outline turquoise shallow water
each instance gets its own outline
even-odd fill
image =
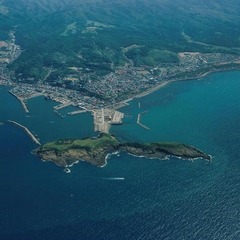
[[[239,202],[240,180],[239,174],[240,166],[240,133],[239,129],[240,111],[240,72],[225,72],[211,75],[200,81],[177,82],[141,99],[133,100],[129,106],[121,109],[127,114],[124,125],[112,127],[111,132],[124,140],[135,141],[176,141],[188,143],[200,148],[213,156],[213,162],[201,160],[193,162],[174,159],[163,161],[138,158],[123,153],[111,157],[107,166],[103,168],[97,168],[83,162],[73,167],[71,174],[66,174],[58,167],[50,163],[44,163],[30,153],[35,146],[23,131],[8,123],[0,127],[0,147],[1,151],[0,188],[2,195],[0,199],[0,239],[7,239],[162,239],[240,239],[240,221]],[[27,118],[19,103],[8,93],[6,88],[0,87],[0,121],[13,119],[27,126],[38,135],[42,142],[61,137],[83,137],[93,134],[91,115],[87,114],[71,117],[61,118],[52,112],[53,103],[40,98],[33,99],[29,103],[31,114]],[[136,124],[137,114],[146,110],[140,121],[152,130],[148,131]],[[113,180],[116,176],[125,180]],[[140,101],[141,108],[137,107]]]

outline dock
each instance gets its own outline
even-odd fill
[[[122,124],[122,120],[124,116],[124,113],[117,111],[113,109],[107,109],[101,108],[103,109],[96,109],[91,112],[93,112],[94,124],[94,131],[104,132],[105,133],[109,133],[110,125],[118,125]]]
[[[25,130],[25,131],[30,137],[33,141],[34,142],[38,145],[42,145],[41,144],[37,138],[33,135],[29,129],[22,125],[14,121],[8,120],[8,122],[16,125],[24,130]]]
[[[150,128],[145,125],[141,123],[141,116],[146,113],[148,112],[146,111],[143,112],[138,114],[137,120],[137,124],[143,128],[147,130],[150,130]]]
[[[122,120],[124,116],[124,113],[118,111],[114,111],[114,112],[110,117],[111,119],[110,124],[114,125],[118,125],[122,124]]]

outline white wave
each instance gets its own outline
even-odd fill
[[[121,181],[126,179],[123,177],[111,177],[107,178],[103,177],[102,179],[106,180],[110,180],[115,181],[113,180],[117,181]]]
[[[79,163],[79,160],[76,161],[69,165],[67,165],[68,168],[72,167],[74,165]]]
[[[64,172],[69,174],[70,172],[71,174],[71,170],[69,168],[65,168],[64,171]]]

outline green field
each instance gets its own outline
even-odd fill
[[[95,138],[75,139],[76,140],[66,139],[58,140],[54,142],[50,142],[42,146],[41,150],[44,151],[51,151],[62,152],[67,151],[71,149],[84,149],[93,151],[96,149],[106,147],[113,147],[118,145],[118,140],[117,140],[113,137],[111,135],[105,134],[101,134],[101,137]]]

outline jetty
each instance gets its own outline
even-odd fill
[[[29,110],[25,102],[23,101],[25,100],[15,94],[10,90],[9,93],[15,97],[19,100],[23,108],[26,113],[29,113]]]
[[[62,103],[56,106],[54,106],[55,111],[56,110],[59,110],[73,105],[73,103],[69,101],[68,102]]]
[[[22,125],[14,121],[8,120],[8,122],[16,125],[24,130],[25,130],[25,131],[30,137],[33,141],[34,142],[38,145],[42,145],[41,144],[37,138],[33,135],[29,129]]]
[[[64,118],[64,115],[60,113],[56,110],[52,111],[57,115],[62,118]]]
[[[70,115],[75,115],[87,112],[89,110],[77,110],[75,111],[73,111],[66,114]]]
[[[93,116],[94,120],[94,131],[109,133],[110,125],[120,125],[122,124],[122,120],[124,117],[124,113],[117,111],[116,110],[107,108],[107,109],[102,108],[100,109],[96,109],[92,111]]]
[[[147,130],[150,130],[150,128],[143,124],[142,124],[140,120],[141,120],[141,116],[146,113],[148,112],[146,111],[143,112],[138,114],[137,120],[137,124]]]

